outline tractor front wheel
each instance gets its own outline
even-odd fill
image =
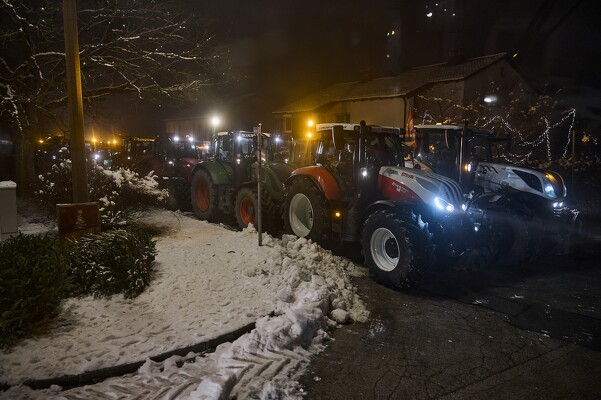
[[[433,262],[432,253],[432,245],[427,227],[421,228],[415,222],[416,216],[408,211],[406,216],[389,210],[379,210],[370,215],[364,223],[362,231],[362,250],[365,262],[375,280],[383,285],[394,288],[405,288],[417,283],[430,268]]]
[[[257,196],[256,192],[248,188],[242,188],[238,193],[236,199],[236,219],[239,226],[242,229],[246,228],[250,223],[255,224],[256,219],[257,215],[258,203]]]

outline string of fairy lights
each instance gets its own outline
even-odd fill
[[[528,161],[536,149],[540,146],[544,146],[547,158],[547,161],[551,161],[552,157],[551,148],[551,131],[565,125],[567,129],[565,145],[563,149],[562,158],[568,158],[568,154],[570,147],[573,143],[574,137],[573,133],[576,117],[576,110],[572,108],[567,111],[560,121],[555,123],[551,123],[548,118],[544,117],[544,129],[542,133],[537,135],[534,140],[527,140],[519,129],[513,126],[508,119],[498,115],[489,118],[485,117],[481,117],[476,120],[474,124],[479,127],[488,128],[497,124],[502,126],[506,133],[509,132],[512,136],[516,136],[520,139],[516,144],[528,151],[524,154],[511,154],[511,156],[522,162]],[[422,124],[431,123],[438,123],[435,117],[431,115],[428,111],[424,111],[422,118]],[[591,140],[596,143],[595,139],[585,134],[583,141],[587,142]]]

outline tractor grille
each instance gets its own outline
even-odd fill
[[[441,183],[441,195],[447,200],[453,204],[457,209],[461,209],[463,202],[463,197],[461,189],[457,182],[449,178],[436,174],[430,174],[429,177],[430,178]]]

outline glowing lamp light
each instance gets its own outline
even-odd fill
[[[340,218],[341,217],[341,213],[338,211],[336,211],[334,215],[335,215],[336,218]]]
[[[178,141],[179,143],[179,135],[178,137],[177,135],[173,137],[173,141],[177,143]]]
[[[312,137],[312,133],[310,132],[308,132],[307,135],[308,138],[311,138]]]
[[[483,101],[488,104],[492,104],[496,102],[497,100],[497,96],[495,95],[489,95],[484,97]]]
[[[431,18],[433,15],[433,13],[431,12],[429,12],[425,15],[429,18]]]
[[[444,211],[451,213],[454,211],[454,206],[445,200],[439,197],[435,197],[434,201],[437,208]]]
[[[309,127],[313,127],[314,125],[314,121],[312,120],[308,120],[307,125]]]

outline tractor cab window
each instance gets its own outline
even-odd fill
[[[170,152],[167,154],[172,157],[179,158],[185,157],[198,158],[198,154],[196,146],[193,142],[187,140],[185,141],[174,142],[171,147]]]
[[[484,136],[477,135],[473,135],[468,138],[467,150],[467,154],[470,161],[471,162],[492,161],[492,155],[491,151],[489,138]]]
[[[343,142],[340,149],[337,150],[332,139],[332,132],[329,130],[322,132],[321,140],[317,147],[316,152],[317,161],[321,164],[326,165],[338,170],[345,170],[352,169],[356,149],[357,137],[356,133],[353,131],[343,131]]]
[[[415,156],[416,160],[420,161],[430,167],[433,171],[446,176],[453,177],[457,174],[459,138],[452,130],[432,129],[430,130],[426,129],[420,131],[418,137],[418,145]]]
[[[232,158],[233,148],[233,142],[232,137],[228,135],[224,135],[216,138],[215,148],[217,149],[217,158],[226,161],[231,161],[233,157]]]
[[[368,162],[379,166],[390,165],[398,165],[401,159],[403,159],[402,148],[399,147],[399,139],[393,136],[382,134],[375,134],[366,138],[365,149],[366,147],[367,158]]]
[[[254,155],[254,141],[252,137],[248,137],[240,135],[237,135],[234,140],[235,140],[235,152],[237,156],[244,156],[249,157]]]
[[[133,141],[128,143],[128,147],[127,151],[131,154],[132,158],[139,158],[150,155],[153,142],[151,141]]]

